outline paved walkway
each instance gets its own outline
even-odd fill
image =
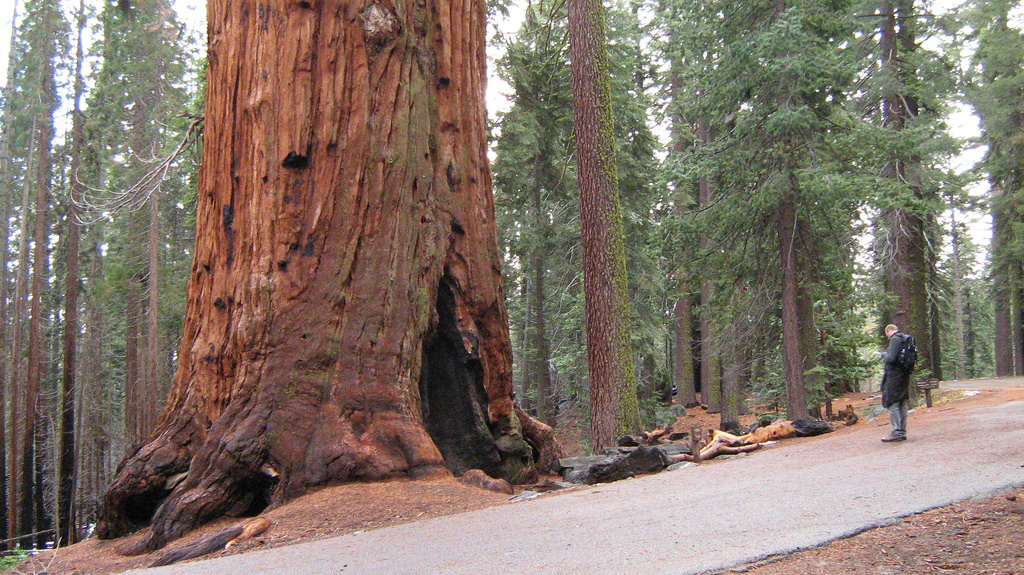
[[[292,573],[307,575],[419,575],[578,574],[601,575],[656,574],[696,574],[758,560],[767,556],[815,546],[939,506],[1024,485],[1024,400],[997,405],[968,407],[946,417],[938,406],[925,416],[911,414],[908,442],[885,445],[878,440],[889,431],[880,419],[846,433],[775,445],[740,459],[664,473],[493,508],[281,548],[130,573],[150,575],[243,575]],[[945,387],[1024,387],[1024,379],[959,383]]]

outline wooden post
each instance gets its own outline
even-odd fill
[[[700,427],[696,426],[692,426],[690,432],[690,440],[691,454],[695,463],[701,463],[701,454],[702,440]]]

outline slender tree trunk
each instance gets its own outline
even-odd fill
[[[979,373],[976,350],[978,345],[975,336],[975,330],[971,290],[967,286],[964,291],[964,296],[965,302],[964,306],[965,324],[965,354],[964,358],[968,377],[973,379],[979,376]]]
[[[996,377],[1004,377],[1013,376],[1015,363],[1014,357],[1015,349],[1013,334],[1011,297],[1012,283],[1010,275],[1010,266],[1005,262],[997,259],[992,272],[993,279],[992,294],[994,305],[994,358]],[[1010,228],[1011,224],[1006,206],[1006,191],[1001,187],[993,183],[993,200],[991,209],[993,224],[992,250],[994,254],[1004,253],[1010,241]]]
[[[4,218],[5,223],[0,229],[5,235],[3,242],[4,247],[2,256],[0,274],[0,534],[4,539],[8,539],[8,493],[10,472],[14,468],[8,464],[8,441],[9,435],[7,426],[8,368],[9,362],[7,355],[9,349],[7,345],[7,275],[9,248],[7,239],[9,235],[6,223],[8,219],[7,193],[0,189],[3,205],[0,209],[0,217]],[[10,549],[9,543],[0,544],[0,550]],[[0,154],[0,162],[6,163],[5,159]]]
[[[146,277],[148,300],[146,312],[147,323],[146,384],[145,388],[144,417],[140,418],[143,424],[141,436],[146,436],[155,428],[156,420],[165,397],[157,397],[162,386],[159,376],[160,355],[159,350],[159,270],[160,237],[159,232],[160,213],[159,208],[159,192],[151,194],[149,203],[150,213],[148,243],[148,271]]]
[[[72,129],[72,146],[70,168],[72,174],[70,212],[67,235],[67,247],[64,339],[61,399],[61,418],[57,498],[57,519],[58,539],[62,546],[76,543],[75,514],[74,508],[76,485],[76,417],[75,413],[78,323],[80,219],[78,207],[83,192],[77,178],[80,170],[84,131],[80,102],[83,93],[82,64],[84,58],[82,40],[86,22],[84,0],[81,0],[78,10],[78,24]]]
[[[11,328],[11,378],[12,390],[11,399],[12,427],[11,442],[11,469],[18,471],[18,479],[22,476],[25,456],[23,432],[25,428],[27,415],[27,396],[23,354],[27,294],[29,290],[29,261],[28,238],[30,231],[29,212],[31,185],[27,180],[23,185],[19,219],[20,225],[18,244],[18,271],[15,287],[14,310]],[[9,538],[26,533],[21,522],[22,517],[21,509],[23,482],[16,480],[13,473],[8,495],[9,507]],[[31,144],[27,160],[28,171],[31,171],[34,161],[34,148]],[[34,141],[38,127],[38,121],[34,119],[29,141]]]
[[[109,482],[107,459],[111,450],[110,437],[107,430],[114,421],[107,416],[109,404],[104,392],[103,379],[103,341],[104,323],[103,302],[99,301],[97,280],[103,277],[103,257],[99,239],[102,234],[93,228],[90,232],[89,269],[87,291],[91,300],[87,306],[87,322],[85,334],[86,343],[84,351],[82,396],[83,414],[82,442],[87,448],[82,452],[87,458],[81,467],[86,480],[81,492],[86,503],[81,514],[83,522],[95,522],[102,490]]]
[[[0,216],[3,220],[0,230],[4,235],[2,241],[4,251],[0,255],[0,535],[5,539],[9,538],[8,496],[10,472],[13,468],[8,461],[8,440],[11,436],[8,432],[7,402],[10,365],[10,349],[8,339],[8,264],[10,256],[8,220],[9,222],[9,191],[13,188],[5,185],[0,191]],[[8,173],[9,159],[7,155],[6,134],[3,134],[0,146],[4,147],[0,154],[0,170],[4,170],[0,180],[6,183],[10,180]],[[0,550],[11,548],[8,543],[0,544]],[[13,421],[14,413],[10,419]]]
[[[10,241],[11,237],[9,223],[13,208],[12,201],[15,190],[11,152],[11,129],[13,106],[11,98],[5,96],[0,127],[0,207],[0,217],[4,218],[0,230],[4,235],[2,242],[3,248],[0,273],[0,537],[8,539],[14,536],[16,523],[14,516],[16,483],[13,479],[14,470],[18,469],[16,461],[17,447],[17,407],[16,382],[13,378],[19,353],[10,336],[20,326],[16,310],[13,319],[10,313],[9,264],[12,258]],[[16,55],[15,45],[18,38],[19,19],[16,4],[12,16],[11,37],[6,82],[5,86],[11,87],[15,85]],[[0,550],[13,548],[12,541],[0,545]],[[13,309],[19,309],[16,302]]]
[[[140,286],[142,282],[137,274],[128,277],[125,301],[125,352],[124,375],[124,424],[126,449],[130,451],[136,449],[144,438],[142,436],[143,399],[142,382],[140,371],[140,336],[142,320],[140,305],[141,291]],[[131,214],[128,218],[135,219],[137,214]]]
[[[34,441],[33,460],[34,464],[32,476],[33,486],[31,505],[32,519],[32,532],[36,534],[32,539],[36,549],[45,549],[49,541],[53,540],[52,521],[46,510],[46,485],[47,479],[46,466],[53,461],[47,449],[47,444],[50,436],[48,427],[45,422],[37,418]],[[53,406],[44,400],[40,411],[48,413]]]
[[[800,304],[797,270],[796,242],[797,238],[796,191],[791,187],[787,187],[783,194],[779,209],[779,221],[780,259],[782,271],[782,337],[784,373],[786,385],[787,409],[787,417],[792,420],[809,418],[804,377],[804,355],[801,349]]]
[[[9,302],[11,295],[9,288],[9,265],[11,261],[10,229],[9,225],[12,207],[12,196],[15,190],[14,184],[10,144],[10,130],[12,107],[10,98],[4,98],[4,105],[0,122],[0,217],[3,221],[0,225],[2,252],[0,256],[0,537],[7,540],[12,536],[13,520],[10,514],[15,481],[10,480],[16,468],[14,462],[8,460],[16,451],[13,446],[15,436],[14,432],[16,397],[8,390],[13,390],[12,367],[15,357],[10,339],[10,326],[16,324],[9,313]],[[6,86],[13,86],[14,68],[13,55],[9,60]],[[0,544],[0,550],[9,549],[13,546],[9,543]],[[17,29],[17,16],[15,12],[13,30]],[[11,404],[11,414],[8,418],[8,397]],[[15,38],[11,38],[13,48]]]
[[[532,288],[529,309],[532,316],[530,323],[531,333],[529,349],[532,367],[530,371],[536,386],[536,413],[539,420],[549,425],[554,425],[554,407],[552,403],[552,386],[550,364],[550,351],[547,336],[545,316],[545,284],[546,262],[548,249],[546,243],[548,225],[542,211],[542,186],[540,180],[540,167],[541,159],[538,154],[534,163],[534,180],[533,199],[534,227],[537,239],[532,251],[531,260]]]
[[[591,397],[591,431],[594,452],[599,452],[614,442],[615,436],[638,431],[640,426],[636,389],[636,378],[630,338],[630,317],[614,138],[605,29],[604,8],[599,0],[571,0],[567,3],[578,165],[581,223],[581,240],[584,256],[584,288],[586,301],[587,344]]]
[[[965,361],[966,355],[965,328],[964,270],[960,252],[960,229],[956,220],[956,209],[951,209],[951,222],[950,241],[952,253],[951,258],[951,266],[953,297],[953,307],[954,341],[956,352],[953,362],[956,380],[962,380],[968,378]]]
[[[536,378],[534,374],[535,363],[525,354],[520,358],[520,387],[516,395],[521,408],[528,412],[536,413],[536,404],[534,400],[536,385]],[[529,335],[532,329],[532,313],[530,307],[533,303],[531,281],[522,281],[520,287],[520,301],[525,302],[525,309],[522,315],[522,324],[521,329],[515,331],[520,339],[519,349],[529,350],[530,341]],[[528,257],[527,253],[520,256],[525,261]]]
[[[722,396],[721,368],[718,341],[717,324],[712,316],[711,305],[713,294],[712,281],[705,275],[701,281],[700,291],[701,307],[700,330],[700,373],[702,402],[706,404],[710,413],[721,412]],[[714,192],[709,178],[702,176],[698,183],[698,204],[702,207],[708,207],[712,201]],[[710,144],[712,137],[711,131],[706,121],[700,120],[697,124],[697,135],[700,142],[704,145]],[[700,236],[700,248],[702,253],[709,251],[709,238],[703,231]]]
[[[936,255],[933,250],[928,250],[928,258],[926,262],[929,288],[926,295],[929,314],[928,337],[931,349],[928,355],[930,362],[930,376],[940,380],[944,379],[941,360],[942,356],[941,347],[942,317],[937,294],[941,288],[938,273]],[[938,238],[933,238],[930,244],[934,245],[938,243]]]
[[[554,425],[554,411],[552,403],[552,390],[551,373],[549,365],[550,359],[550,354],[546,331],[546,326],[544,308],[546,294],[544,281],[546,256],[544,247],[540,245],[533,256],[533,280],[532,301],[530,308],[533,315],[531,350],[533,367],[532,374],[536,381],[537,394],[536,398],[537,418],[548,425]]]
[[[1010,297],[1009,305],[1011,317],[1011,329],[1013,345],[1014,371],[1015,376],[1024,376],[1024,297],[1020,285],[1024,274],[1019,264],[1015,262],[1012,266]]]
[[[195,251],[179,363],[168,402],[149,441],[125,458],[105,495],[97,534],[116,537],[152,520],[136,551],[155,549],[197,525],[228,513],[257,513],[317,486],[334,482],[422,476],[477,468],[512,481],[535,480],[530,441],[551,458],[550,427],[527,419],[513,405],[511,359],[487,153],[483,89],[485,81],[485,5],[416,2],[354,4],[333,0],[293,3],[258,12],[236,1],[209,1],[209,71]]]
[[[675,325],[675,332],[673,352],[673,377],[677,391],[677,402],[688,409],[699,405],[696,395],[696,386],[694,365],[692,285],[694,275],[691,271],[693,254],[684,249],[677,257],[679,296],[674,307]],[[671,121],[673,153],[680,156],[686,152],[691,130],[682,117],[673,114]],[[678,181],[676,184],[678,193],[677,210],[680,215],[692,204],[692,186],[690,182]],[[683,85],[679,72],[680,63],[678,57],[674,57],[672,61],[671,86],[673,101],[682,100]]]
[[[801,239],[802,226],[797,212],[800,199],[800,188],[795,173],[798,166],[795,156],[797,148],[794,135],[787,135],[787,149],[777,162],[780,177],[785,183],[779,203],[778,216],[778,230],[781,276],[782,354],[786,393],[787,417],[792,420],[810,418],[807,403],[807,382],[805,378],[805,364],[814,361],[805,345],[808,331],[813,328],[813,304],[805,291],[801,289],[800,282],[804,268],[798,243]],[[790,84],[781,86],[776,98],[776,105],[783,108],[794,93]],[[779,19],[788,6],[786,0],[773,0],[774,18]],[[801,324],[806,319],[811,319],[811,325]]]
[[[34,493],[35,463],[27,454],[31,453],[36,442],[37,403],[41,388],[43,369],[43,341],[42,337],[43,287],[49,266],[48,261],[47,195],[49,190],[51,169],[50,163],[51,143],[53,136],[52,117],[43,117],[39,123],[35,145],[37,160],[35,168],[35,189],[32,278],[25,398],[25,425],[22,431],[22,449],[25,454],[22,464],[22,520],[25,527],[33,525],[35,497],[30,495]],[[49,73],[44,72],[43,91],[44,109],[52,110],[55,88],[51,66]]]

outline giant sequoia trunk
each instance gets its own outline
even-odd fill
[[[150,440],[126,459],[105,496],[98,529],[101,537],[116,537],[153,521],[140,550],[155,549],[197,524],[224,514],[254,513],[328,482],[421,476],[479,468],[512,481],[529,480],[533,452],[523,436],[551,437],[531,421],[526,434],[513,408],[510,346],[501,283],[484,125],[484,3],[407,0],[385,3],[210,0],[207,110],[196,247],[178,368],[166,407]],[[536,452],[551,453],[550,445],[534,445]]]

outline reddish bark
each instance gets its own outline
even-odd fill
[[[60,410],[61,418],[57,498],[57,530],[60,546],[76,543],[75,514],[74,502],[76,481],[76,419],[75,414],[77,347],[79,327],[78,317],[80,228],[78,207],[82,193],[82,185],[75,178],[71,186],[71,202],[67,236],[66,282],[64,340]],[[84,58],[82,38],[85,28],[84,0],[80,0],[78,11],[78,32],[76,46],[76,58],[72,128],[72,142],[70,170],[72,174],[78,174],[81,166],[82,146],[84,138],[84,120],[80,107],[80,102],[83,91],[82,66]]]
[[[797,238],[796,192],[794,187],[789,187],[784,191],[779,210],[779,241],[782,278],[782,339],[784,372],[786,385],[787,415],[789,419],[809,419],[804,378],[804,370],[799,317],[799,280],[797,270],[796,244]]]
[[[53,113],[56,107],[56,86],[54,78],[54,61],[55,55],[52,51],[44,55],[41,88],[39,92],[41,104],[34,142],[35,157],[33,190],[35,194],[32,271],[30,305],[29,335],[24,408],[24,425],[21,429],[21,488],[18,492],[21,517],[19,527],[22,533],[30,533],[38,523],[36,519],[35,498],[41,495],[41,482],[35,482],[37,460],[41,452],[33,449],[40,444],[36,433],[37,407],[42,382],[44,355],[42,335],[43,291],[49,267],[48,257],[47,198],[51,182],[51,171],[52,141],[54,136]]]
[[[9,224],[12,206],[11,202],[14,189],[10,145],[10,131],[12,104],[10,98],[5,98],[2,113],[3,120],[0,124],[0,186],[11,193],[0,194],[0,217],[4,223],[0,228],[5,235],[0,241],[2,248],[0,255],[0,406],[6,406],[9,396],[12,408],[16,409],[16,398],[7,390],[13,390],[15,382],[10,378],[15,355],[11,349],[9,322],[16,326],[17,322],[12,320],[8,303],[11,294],[9,290],[9,263],[12,257]],[[9,512],[15,493],[15,483],[9,479],[16,466],[14,462],[17,450],[14,446],[15,414],[10,418],[11,430],[9,435],[5,408],[0,409],[0,538],[8,539],[15,534],[7,528],[16,522]],[[15,65],[11,65],[13,54],[8,64],[7,85],[13,85]],[[0,549],[12,548],[11,542],[0,544]],[[12,461],[8,463],[8,454],[12,455]]]
[[[511,359],[486,150],[483,100],[485,12],[482,0],[461,4],[408,0],[395,3],[209,1],[209,83],[196,248],[178,368],[167,404],[151,440],[124,461],[105,497],[98,530],[101,537],[119,536],[153,519],[139,550],[155,549],[198,524],[224,514],[251,514],[329,482],[426,475],[477,468],[514,482],[531,477],[531,446],[522,440],[528,434],[513,411]]]
[[[592,447],[597,452],[614,443],[615,435],[638,430],[639,423],[635,375],[630,340],[629,310],[623,237],[616,165],[603,6],[599,0],[571,0],[567,3],[580,203],[581,246],[583,250],[588,362],[590,385]]]

